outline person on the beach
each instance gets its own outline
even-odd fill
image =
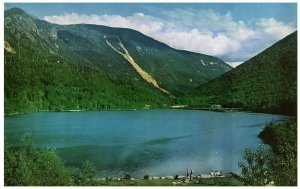
[[[190,169],[189,174],[189,181],[193,180],[192,179],[193,172],[192,169]]]
[[[186,177],[189,178],[189,169],[187,169]]]

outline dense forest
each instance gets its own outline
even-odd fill
[[[190,94],[184,97],[183,98],[183,103],[198,107],[209,107],[214,104],[218,104],[224,107],[234,107],[257,112],[278,113],[292,115],[296,115],[297,103],[297,32],[295,32],[281,40],[236,68],[226,73],[218,78],[203,84]]]
[[[151,107],[156,108],[163,108],[168,106],[170,101],[168,97],[161,92],[151,87],[145,82],[143,83],[132,80],[125,80],[121,81],[113,78],[101,72],[84,66],[71,64],[65,59],[56,55],[51,54],[47,54],[42,51],[35,49],[26,48],[21,50],[15,49],[16,53],[5,52],[5,64],[4,73],[5,81],[4,85],[5,91],[5,114],[20,112],[30,112],[42,110],[51,110],[55,111],[72,110],[97,110],[120,109],[147,108]]]

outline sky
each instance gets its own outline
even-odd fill
[[[3,8],[8,9],[14,7],[18,7],[39,18],[52,23],[63,24],[77,24],[82,23],[104,25],[114,27],[131,28],[139,31],[174,48],[186,50],[211,55],[220,58],[231,65],[235,66],[247,60],[297,29],[297,3],[5,3]]]

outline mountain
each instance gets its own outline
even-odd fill
[[[122,80],[134,80],[145,81],[154,87],[165,93],[169,93],[175,95],[183,93],[196,87],[200,84],[212,79],[232,69],[230,66],[218,58],[202,54],[179,50],[174,49],[145,35],[135,30],[120,28],[113,28],[104,26],[83,24],[73,25],[60,25],[52,24],[29,15],[19,8],[14,8],[9,10],[5,11],[5,40],[15,48],[18,44],[13,44],[14,42],[23,43],[25,47],[33,46],[61,56],[66,58],[73,64],[86,66],[104,73],[109,73],[110,76]]]
[[[130,29],[112,28],[104,26],[92,25],[85,25],[74,25],[57,27],[57,31],[60,46],[64,47],[59,50],[59,53],[66,56],[74,61],[78,60],[86,62],[85,64],[89,63],[99,69],[110,73],[120,78],[129,77],[135,75],[131,72],[135,72],[131,63],[135,62],[140,68],[153,77],[159,86],[173,94],[182,93],[187,90],[191,90],[199,85],[199,83],[203,83],[220,75],[231,69],[231,67],[219,59],[211,56],[173,49],[168,46],[138,32]],[[134,77],[141,79],[139,76]]]
[[[172,100],[169,95],[152,87],[146,81],[128,80],[122,80],[112,76],[102,70],[93,68],[82,64],[75,64],[69,59],[59,54],[60,47],[55,26],[46,22],[29,15],[20,9],[12,9],[5,11],[4,46],[4,92],[5,114],[29,112],[44,110],[48,111],[79,110],[95,110],[118,109],[150,108],[148,107],[160,108],[169,107]]]
[[[292,115],[296,115],[297,109],[297,31],[294,32],[265,50],[234,69],[217,78],[210,81],[200,86],[184,98],[185,103],[189,103],[194,106],[203,107],[208,107],[214,104],[219,104],[226,107],[237,107],[247,110],[272,113],[278,113]]]

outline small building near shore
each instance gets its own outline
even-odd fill
[[[171,108],[178,109],[183,108],[187,108],[187,105],[172,105]]]
[[[222,107],[222,106],[218,104],[215,104],[210,107],[213,109],[221,109]]]

